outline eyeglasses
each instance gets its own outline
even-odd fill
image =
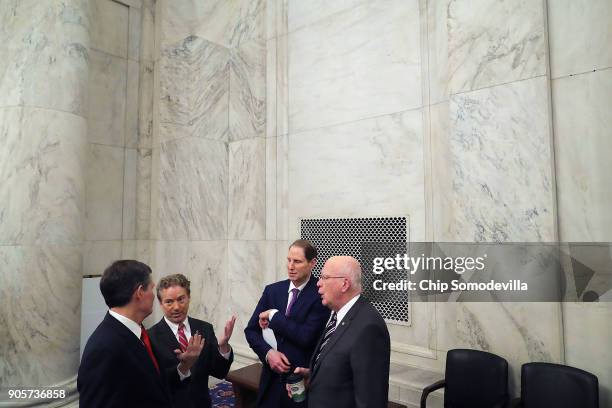
[[[344,276],[330,276],[321,274],[320,277],[321,280],[325,281],[329,279],[336,278],[347,278]]]

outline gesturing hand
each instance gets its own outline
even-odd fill
[[[261,329],[265,329],[269,327],[269,320],[270,312],[273,310],[271,309],[260,313],[259,316],[259,325]]]
[[[267,355],[267,361],[272,370],[279,374],[282,373],[288,372],[290,367],[290,363],[286,356],[281,352],[277,351],[271,348]]]
[[[228,343],[230,338],[231,338],[236,320],[236,316],[232,314],[232,316],[226,323],[224,329],[223,336],[218,340],[219,347],[222,353],[226,353],[230,351]]]
[[[183,352],[179,349],[175,349],[174,352],[180,362],[179,365],[179,370],[185,374],[186,374],[197,360],[204,346],[205,341],[202,337],[202,335],[197,332],[191,337],[188,343],[187,349]]]

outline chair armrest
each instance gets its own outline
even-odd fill
[[[422,408],[426,408],[426,401],[429,394],[434,391],[441,388],[444,388],[446,383],[445,384],[445,379],[442,379],[424,388],[421,396],[420,407]]]

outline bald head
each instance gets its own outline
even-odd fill
[[[361,293],[361,276],[362,272],[360,264],[355,258],[348,256],[336,256],[328,259],[324,266],[319,280],[317,285],[324,305],[333,310],[337,311],[355,296]]]

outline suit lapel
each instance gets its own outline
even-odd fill
[[[181,348],[172,330],[167,323],[163,317],[161,321],[163,329],[162,331],[163,341],[168,347],[172,355],[174,355],[174,350]]]
[[[358,300],[351,308],[336,328],[335,332],[331,336],[328,343],[322,351],[321,355],[317,363],[314,367],[314,371],[313,376],[315,375],[321,363],[325,358],[328,353],[332,350],[335,345],[348,329],[354,317],[358,311],[361,306],[363,297],[360,297]],[[316,350],[320,347],[321,341],[323,337],[322,335]]]
[[[133,332],[129,330],[126,326],[113,317],[108,313],[106,318],[109,320],[109,323],[120,336],[125,339],[126,348],[129,348],[136,355],[138,359],[144,365],[143,369],[153,377],[161,384],[161,377],[154,365],[152,360],[141,340],[136,337]]]

